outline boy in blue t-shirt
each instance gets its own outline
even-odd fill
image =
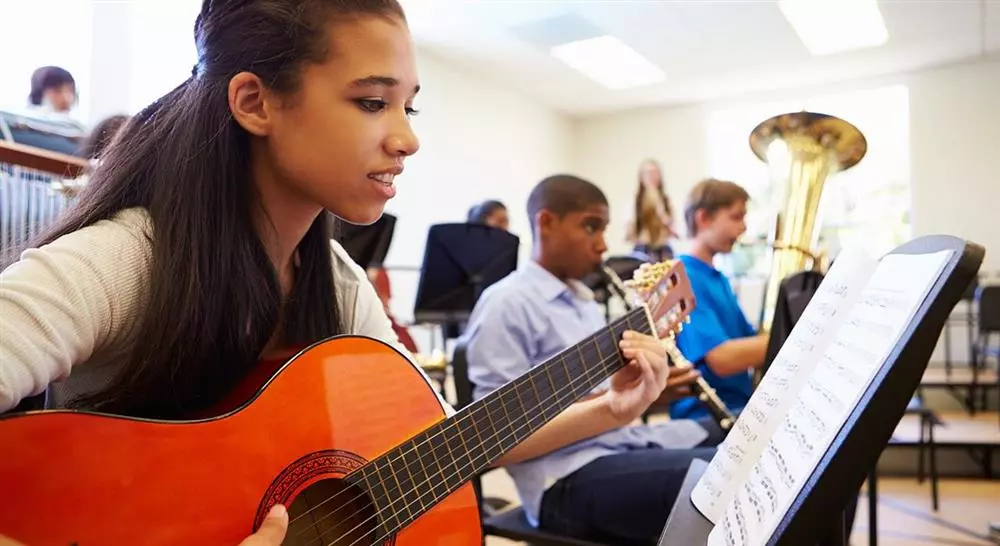
[[[768,340],[767,335],[758,335],[743,313],[728,279],[712,265],[715,254],[730,252],[739,237],[746,231],[745,216],[749,196],[743,188],[732,182],[709,179],[699,183],[692,189],[685,210],[685,219],[692,242],[690,252],[678,258],[684,263],[696,300],[690,322],[678,336],[677,343],[682,354],[692,362],[730,410],[737,413],[747,404],[752,393],[750,370],[760,367],[764,362]],[[707,410],[693,397],[671,403],[671,417],[680,419],[707,416]]]

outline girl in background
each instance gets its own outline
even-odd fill
[[[655,160],[647,159],[640,165],[638,187],[635,200],[634,218],[630,221],[627,232],[627,241],[634,245],[634,251],[647,257],[650,261],[657,262],[673,258],[674,253],[669,243],[670,239],[676,235],[672,228],[673,221],[670,201],[665,192],[660,165]]]

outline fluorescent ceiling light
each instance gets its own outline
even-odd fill
[[[779,0],[778,6],[807,49],[814,55],[823,55],[882,45],[888,41],[889,35],[876,0]]]
[[[623,89],[642,86],[664,81],[666,77],[665,72],[620,40],[609,35],[554,46],[551,50],[551,54],[579,72],[610,89]]]

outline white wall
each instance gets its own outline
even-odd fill
[[[610,252],[625,252],[630,248],[624,240],[625,223],[631,212],[637,165],[645,156],[661,160],[668,191],[673,198],[679,228],[683,228],[683,201],[693,184],[706,176],[709,163],[708,132],[710,112],[732,106],[903,84],[910,89],[910,172],[913,206],[914,235],[945,233],[966,238],[986,247],[987,253],[983,268],[995,279],[1000,266],[1000,223],[997,208],[1000,199],[1000,81],[1000,59],[995,58],[914,73],[814,88],[669,108],[645,108],[576,122],[575,171],[599,184],[609,196],[613,225],[609,237]],[[745,285],[741,299],[752,319],[759,307],[759,287]],[[964,330],[954,329],[953,355],[965,359]]]
[[[390,266],[421,266],[427,228],[433,223],[463,221],[468,208],[475,202],[494,197],[507,204],[511,219],[511,231],[521,236],[521,261],[526,260],[530,249],[530,230],[524,207],[531,188],[544,177],[571,168],[572,125],[569,119],[531,101],[479,78],[460,72],[433,56],[421,50],[418,60],[422,89],[417,104],[420,113],[412,122],[421,143],[420,151],[407,161],[406,171],[397,181],[398,193],[386,210],[399,218],[387,261]],[[391,273],[394,311],[401,320],[411,317],[418,273],[397,271]]]
[[[486,199],[499,199],[509,205],[512,231],[521,236],[521,261],[526,260],[530,249],[530,229],[524,211],[528,191],[543,177],[571,168],[572,125],[569,119],[497,85],[459,71],[424,51],[417,51],[422,90],[414,106],[422,112],[412,120],[422,149],[407,161],[405,173],[397,179],[398,195],[386,208],[399,219],[386,263],[404,268],[391,272],[394,311],[401,321],[411,320],[419,272],[406,270],[421,266],[428,227],[434,223],[464,221],[469,206]],[[168,3],[94,1],[92,13],[88,1],[86,17],[92,28],[81,34],[86,62],[80,62],[81,86],[84,120],[93,124],[114,113],[134,113],[188,78],[196,57],[193,40],[193,25],[201,0],[179,0]],[[419,329],[412,331],[422,349],[429,349],[426,336]],[[128,32],[128,28],[145,28],[144,33]],[[50,3],[71,0],[43,0]]]
[[[911,145],[915,227],[917,234],[946,233],[967,238],[985,246],[987,250],[984,267],[992,272],[1000,269],[1000,110],[1000,58],[989,62],[959,66],[916,74],[908,78],[911,89]]]

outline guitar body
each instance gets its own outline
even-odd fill
[[[385,344],[367,338],[339,337],[314,345],[287,362],[248,403],[223,416],[194,421],[170,422],[134,419],[71,411],[36,412],[0,418],[0,492],[0,534],[29,546],[166,545],[235,546],[254,531],[273,503],[290,506],[291,526],[283,545],[356,546],[371,544],[369,531],[377,525],[372,505],[361,491],[340,478],[445,417],[431,386],[407,359]],[[472,486],[466,483],[383,544],[477,546],[481,544],[480,519]]]

